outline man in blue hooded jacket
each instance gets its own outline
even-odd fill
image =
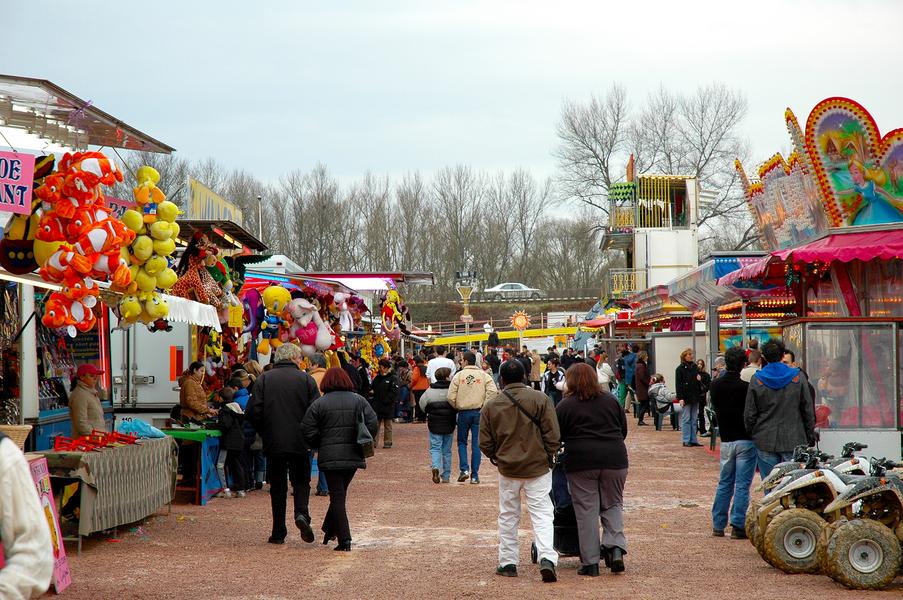
[[[801,370],[781,363],[785,349],[781,343],[771,340],[762,347],[762,354],[768,364],[753,375],[747,393],[744,414],[746,429],[752,435],[757,451],[760,477],[765,478],[777,463],[790,460],[796,446],[804,444],[814,445],[816,438],[814,428],[814,412],[810,389],[805,375]]]

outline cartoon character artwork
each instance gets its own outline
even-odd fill
[[[814,173],[823,195],[826,209],[834,227],[894,223],[903,221],[903,129],[896,129],[882,137],[873,118],[864,107],[851,99],[836,97],[824,100],[814,107],[807,120],[805,134],[805,148],[814,168]]]
[[[265,309],[263,320],[260,325],[261,335],[261,340],[257,348],[259,354],[270,354],[271,347],[277,347],[283,344],[280,338],[281,329],[287,325],[287,321],[282,317],[288,303],[292,300],[289,291],[280,286],[272,285],[263,290],[262,298]]]

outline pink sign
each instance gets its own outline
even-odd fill
[[[29,459],[29,466],[41,503],[42,508],[49,525],[54,559],[54,568],[52,583],[56,593],[60,593],[71,584],[71,575],[60,529],[59,522],[50,482],[50,477],[46,458]]]
[[[35,159],[33,155],[10,152],[0,152],[0,211],[27,215],[31,213],[32,197],[32,191]]]
[[[104,199],[107,208],[111,209],[113,218],[121,219],[126,210],[135,207],[135,203],[110,196],[105,196]]]

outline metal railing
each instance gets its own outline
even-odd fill
[[[644,269],[611,269],[608,276],[607,283],[608,296],[612,298],[624,298],[647,288],[647,271]]]

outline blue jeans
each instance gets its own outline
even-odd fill
[[[766,478],[777,464],[781,462],[786,462],[792,460],[793,452],[779,452],[775,453],[761,450],[757,450],[757,455],[758,467],[760,475],[760,479]]]
[[[479,446],[479,434],[480,410],[461,410],[457,416],[457,439],[460,471],[470,471],[471,478],[478,478],[478,474],[481,458]],[[468,433],[471,433],[471,466],[468,465],[468,456],[467,451]]]
[[[431,468],[440,470],[442,479],[448,480],[450,476],[452,460],[451,451],[453,438],[453,434],[436,434],[429,432],[431,464]]]
[[[753,440],[740,440],[731,442],[720,442],[720,476],[712,508],[713,529],[722,530],[729,524],[739,529],[744,529],[746,512],[749,504],[749,493],[757,462],[757,452]]]
[[[683,443],[698,443],[697,438],[697,427],[699,404],[695,403],[692,404],[686,403],[682,409],[680,415],[680,423]]]
[[[313,465],[316,464],[318,473],[317,492],[328,492],[328,487],[325,476],[323,472],[316,461],[315,452],[313,451],[309,451],[309,456],[313,471]]]

